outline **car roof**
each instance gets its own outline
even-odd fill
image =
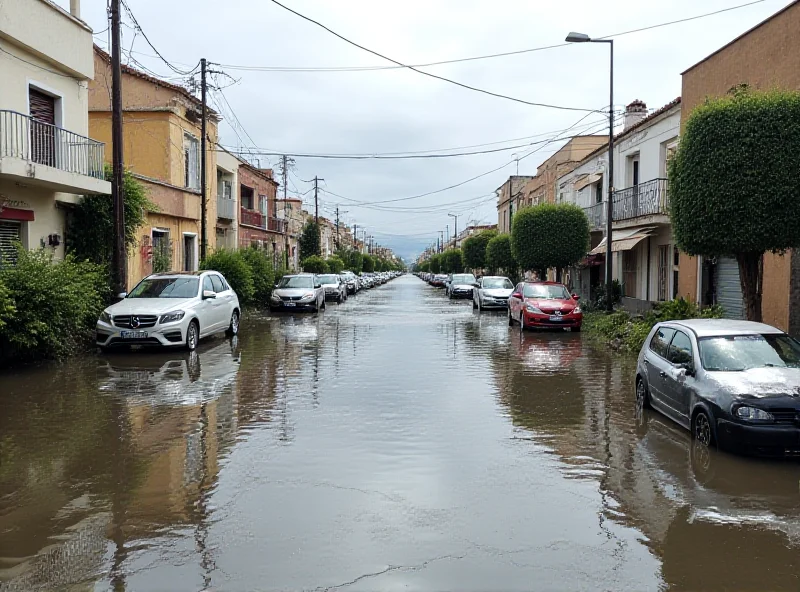
[[[220,273],[213,270],[202,270],[198,271],[189,271],[167,272],[160,272],[152,274],[146,277],[163,277],[167,278],[174,277],[185,277],[183,276],[197,277],[205,273],[211,272]]]
[[[668,321],[659,324],[666,325],[681,326],[693,331],[697,337],[707,337],[752,334],[783,334],[784,332],[777,328],[763,323],[742,320],[726,319],[686,319],[688,320]]]
[[[496,276],[489,275],[485,276],[482,276],[481,280],[482,279],[509,279],[508,277],[504,276]]]
[[[281,277],[312,277],[315,275],[323,275],[321,274],[303,273],[300,273],[296,274],[287,274]]]
[[[550,285],[563,286],[564,284],[560,282],[550,281],[524,281],[523,283],[527,285]]]

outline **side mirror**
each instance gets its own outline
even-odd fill
[[[581,297],[577,294],[572,294],[572,298],[575,300],[579,300],[580,298]]]
[[[317,289],[322,287],[322,285],[318,283],[314,284],[315,285],[313,286]]]
[[[123,299],[127,297],[128,293],[126,292],[121,292],[116,295],[118,299]]]
[[[678,368],[683,372],[685,376],[695,376],[695,371],[691,363],[683,363],[678,365]]]
[[[212,290],[204,290],[202,296],[203,299],[216,299],[216,293]]]
[[[515,292],[511,294],[511,297],[514,298],[520,299],[522,298],[522,294],[519,292]]]

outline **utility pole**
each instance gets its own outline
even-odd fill
[[[438,248],[439,253],[441,253],[443,249],[443,244],[444,231],[439,231],[439,236],[440,234],[439,241],[439,250]]]
[[[120,8],[121,0],[110,0],[111,14],[112,49],[111,54],[112,78],[112,164],[113,168],[112,191],[112,202],[114,225],[114,231],[112,261],[115,295],[127,291],[127,256],[125,240],[124,191],[123,123],[122,100],[121,44],[120,39]]]
[[[336,211],[336,245],[337,251],[340,247],[339,230],[339,208],[337,204]]]
[[[207,97],[206,70],[207,62],[205,58],[201,58],[201,100],[202,104],[201,139],[201,145],[200,149],[201,153],[200,173],[201,195],[201,238],[200,257],[202,261],[206,258],[207,250],[207,212],[206,153],[207,121]]]
[[[458,215],[450,214],[449,212],[448,216],[452,217],[455,219],[454,224],[454,234],[453,232],[454,240],[454,247],[458,248],[457,239],[458,234],[457,230],[457,227]]]
[[[318,181],[325,179],[320,179],[315,176],[314,181],[314,190],[315,212],[315,222],[318,226],[319,223],[318,208]]]

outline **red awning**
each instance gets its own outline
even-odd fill
[[[0,219],[24,221],[34,221],[34,211],[22,209],[3,207],[0,206]]]

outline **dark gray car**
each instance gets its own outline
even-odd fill
[[[639,355],[636,374],[637,403],[645,407],[650,406],[691,431],[694,438],[704,445],[715,444],[738,451],[775,456],[800,456],[800,342],[775,327],[755,322],[715,319],[695,319],[659,323],[650,332]]]

